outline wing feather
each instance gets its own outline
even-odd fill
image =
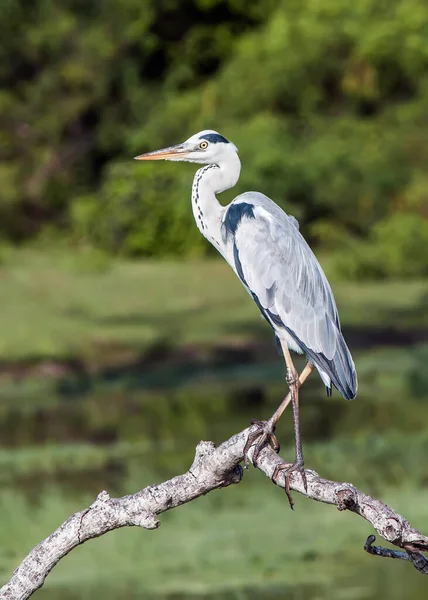
[[[234,268],[258,304],[260,309],[281,338],[281,330],[289,332],[299,346],[320,369],[326,369],[335,386],[347,397],[354,397],[356,392],[356,376],[352,359],[341,332],[337,309],[331,288],[315,256],[301,234],[294,218],[289,216],[265,196],[251,192],[235,199],[230,206],[245,202],[247,207],[250,201],[254,209],[241,219],[234,233],[233,246]]]

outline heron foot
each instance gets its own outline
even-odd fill
[[[299,472],[302,478],[303,484],[306,493],[307,491],[307,481],[306,474],[304,468],[304,464],[303,460],[297,460],[291,464],[285,463],[281,464],[276,467],[272,476],[272,480],[276,485],[278,482],[278,476],[282,471],[284,475],[284,489],[288,499],[290,507],[293,511],[294,508],[294,502],[291,494],[290,487],[290,478],[291,474],[295,472]]]
[[[252,459],[253,464],[255,465],[261,451],[266,445],[270,445],[277,454],[280,450],[280,446],[277,438],[275,434],[275,425],[271,420],[267,421],[263,421],[252,419],[250,424],[257,426],[249,433],[247,441],[244,448],[244,464],[245,468],[248,468],[249,460],[248,454],[250,449],[254,444],[254,449]]]

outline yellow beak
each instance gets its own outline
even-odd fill
[[[181,156],[186,154],[190,151],[182,144],[177,145],[155,151],[142,154],[133,158],[136,160],[162,160],[173,159],[181,155]]]

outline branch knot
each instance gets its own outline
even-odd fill
[[[146,511],[142,511],[142,512],[133,516],[130,520],[130,524],[141,527],[146,529],[151,530],[159,528],[160,523],[155,514],[151,512]]]
[[[106,490],[102,490],[97,496],[95,500],[90,507],[91,508],[97,508],[104,504],[105,504],[111,499],[109,494]]]
[[[382,533],[383,537],[388,541],[392,543],[396,543],[399,539],[401,543],[402,527],[400,522],[395,518],[391,517],[388,518],[384,529]]]
[[[336,492],[337,502],[337,507],[339,511],[349,510],[355,512],[358,506],[358,502],[357,495],[353,486],[349,484],[349,487],[343,488]]]

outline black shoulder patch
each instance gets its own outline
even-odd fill
[[[254,205],[247,203],[244,202],[240,203],[232,203],[226,213],[222,228],[222,232],[224,237],[226,238],[230,235],[235,235],[237,228],[243,217],[251,218],[255,218],[254,211]]]
[[[213,133],[211,134],[207,134],[203,135],[198,139],[209,141],[207,142],[214,143],[218,143],[220,142],[225,143],[229,143],[229,141],[221,135],[217,133]]]

